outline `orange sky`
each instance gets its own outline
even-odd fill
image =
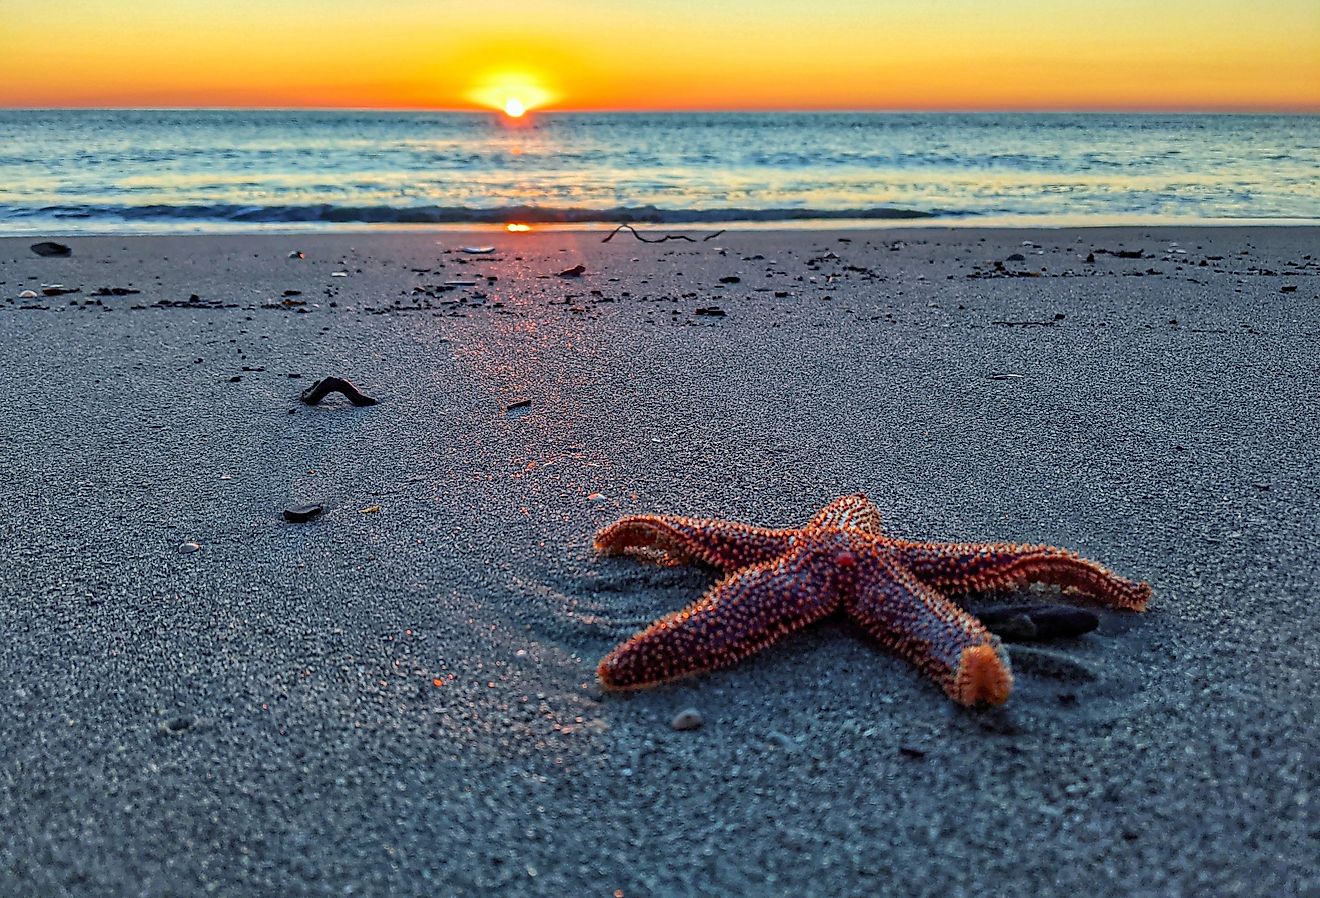
[[[566,109],[1061,109],[1282,109],[1320,112],[1320,4],[1315,0],[1112,2],[1085,0],[823,0],[813,3],[784,0],[664,0],[630,3],[581,0],[458,2],[451,0],[227,0],[99,0],[0,0],[0,106],[209,106],[470,108],[500,103],[514,93],[530,105]]]

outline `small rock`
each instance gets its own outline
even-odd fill
[[[361,513],[366,514],[376,514],[382,512],[382,506],[378,504],[372,504],[360,509]]]
[[[735,284],[741,282],[741,278],[737,276],[727,276],[719,278],[719,282],[723,284]]]
[[[701,727],[704,722],[701,714],[696,708],[688,708],[681,711],[673,717],[670,724],[672,729],[679,731],[695,730]]]
[[[348,272],[344,271],[339,271],[335,272],[332,272],[330,276],[336,278],[345,278],[349,276]]]
[[[1095,630],[1099,624],[1099,617],[1091,610],[1069,606],[1043,605],[1019,605],[1013,606],[981,608],[972,612],[991,631],[1006,641],[1026,641],[1056,638],[1073,638]]]
[[[902,756],[913,759],[925,759],[927,752],[921,749],[909,746],[900,746],[899,752]]]
[[[708,307],[700,307],[695,310],[695,315],[706,317],[724,317],[726,314],[722,308],[714,306]]]
[[[304,255],[303,252],[297,250],[288,252],[288,259],[303,259]]]
[[[37,298],[38,294],[34,291],[29,289],[21,291],[18,295],[18,298],[23,299],[28,299]]]
[[[71,247],[63,244],[47,241],[31,244],[30,248],[35,254],[45,257],[65,257],[70,256],[72,252]]]
[[[1280,289],[1280,293],[1293,293],[1297,291],[1298,287],[1295,285],[1283,285]]]
[[[1006,257],[1005,261],[1012,262],[1025,262],[1025,256],[1020,253],[1014,253]]]
[[[518,418],[528,414],[531,410],[532,402],[529,398],[511,403],[505,407],[505,413],[507,418]]]
[[[177,547],[177,551],[181,554],[190,554],[198,551],[202,548],[200,544],[195,542],[184,542]]]
[[[285,520],[292,523],[301,523],[306,522],[320,515],[325,510],[322,504],[310,504],[308,505],[293,506],[284,509],[282,515]]]
[[[562,271],[558,273],[558,277],[580,277],[586,270],[584,265],[579,264],[568,269]]]
[[[495,252],[495,246],[466,246],[460,248],[460,251],[467,254],[489,254]]]

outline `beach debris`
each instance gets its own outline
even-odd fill
[[[465,246],[459,248],[462,253],[478,255],[495,253],[496,247],[493,246]]]
[[[89,295],[96,297],[106,297],[110,296],[119,297],[130,295],[139,294],[141,291],[137,289],[120,287],[103,287],[98,288]]]
[[[1292,293],[1296,292],[1298,288],[1297,285],[1284,285],[1280,287],[1280,293]]]
[[[671,720],[670,724],[671,728],[677,731],[685,731],[698,729],[703,725],[704,721],[700,712],[695,708],[687,708],[677,713]]]
[[[44,241],[30,245],[31,251],[40,256],[45,257],[66,257],[72,255],[72,248],[66,245],[49,241]]]
[[[566,269],[558,273],[558,277],[570,277],[574,278],[579,277],[586,271],[586,266],[579,264],[567,269]]]
[[[1112,255],[1117,258],[1130,259],[1139,259],[1144,257],[1144,250],[1118,250],[1098,249],[1093,252],[1095,253]]]
[[[29,299],[38,298],[39,294],[32,290],[28,289],[22,291],[18,294],[18,298],[23,299]]]
[[[286,507],[281,514],[285,520],[291,523],[303,523],[321,515],[324,510],[324,505],[318,503],[312,504]]]
[[[696,309],[694,314],[698,316],[709,317],[724,317],[726,314],[724,310],[717,306],[711,306],[707,307],[700,307]]]
[[[191,554],[197,552],[202,548],[200,544],[192,541],[188,541],[180,544],[177,548],[177,551],[181,554]]]
[[[378,504],[372,504],[360,509],[360,513],[365,514],[379,514],[382,510],[382,506]]]
[[[726,276],[719,278],[719,283],[724,284],[736,284],[741,282],[741,278],[738,276]]]
[[[304,254],[300,251],[295,250],[290,252],[286,255],[290,259],[304,259]]]
[[[693,243],[697,242],[694,238],[681,234],[669,234],[656,237],[647,237],[636,230],[632,225],[622,224],[615,227],[601,242],[608,243],[621,231],[628,230],[638,241],[646,243],[660,243],[672,240],[679,240]],[[702,238],[703,243],[724,234],[724,230],[719,230]]]
[[[52,284],[43,287],[41,293],[46,296],[57,296],[77,293],[81,292],[81,288],[68,288],[61,284]]]
[[[1026,257],[1020,253],[1014,253],[1006,257],[1005,262],[1022,262],[1026,261]]]
[[[1010,380],[1017,380],[1024,379],[1025,375],[1016,373],[1000,372],[989,374],[989,379],[1001,381]]]
[[[1006,641],[1015,642],[1076,637],[1095,630],[1099,624],[1099,617],[1090,610],[1068,606],[1048,605],[1019,605],[981,608],[972,612],[988,629]]]
[[[343,378],[331,376],[320,379],[303,391],[300,395],[301,401],[308,405],[316,405],[332,392],[338,392],[345,396],[354,406],[363,407],[377,404],[378,400],[364,394],[351,382]]]
[[[513,402],[504,407],[505,415],[509,418],[517,418],[527,415],[531,410],[532,400],[528,399]]]
[[[335,271],[337,272],[332,272],[330,276],[334,278],[344,278],[349,277],[349,273],[345,271]]]

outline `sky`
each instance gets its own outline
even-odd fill
[[[683,0],[536,0],[532,2],[423,0],[0,0],[0,106],[333,107],[468,109],[500,105],[512,96],[533,108],[587,110],[754,109],[1048,109],[1320,111],[1320,3],[1315,0],[1162,0],[1156,3],[1127,0]]]

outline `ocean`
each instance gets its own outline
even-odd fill
[[[556,222],[703,224],[750,221],[765,227],[901,223],[1074,225],[1135,223],[1308,222],[1320,221],[1320,116],[1111,114],[687,113],[534,114],[517,121],[486,113],[175,110],[0,110],[0,234],[173,233]]]

